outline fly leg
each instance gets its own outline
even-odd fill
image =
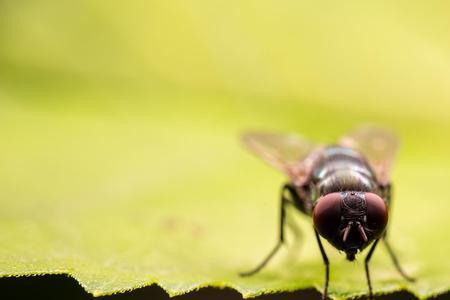
[[[286,216],[286,206],[294,203],[285,196],[288,192],[292,198],[298,197],[291,185],[287,184],[283,186],[281,192],[280,215],[279,232],[279,236],[277,244],[275,246],[265,258],[264,260],[253,269],[249,271],[240,273],[241,276],[249,276],[254,274],[260,271],[273,257],[278,251],[283,244],[285,235],[284,228]]]
[[[395,267],[402,277],[406,280],[410,282],[414,282],[415,280],[414,278],[409,276],[405,273],[398,260],[397,257],[389,243],[387,237],[387,232],[385,231],[382,238],[385,245],[387,249],[393,263]],[[389,183],[385,185],[380,187],[383,194],[383,195],[388,203],[389,204],[391,203],[392,187],[393,186]]]
[[[383,241],[387,249],[393,263],[395,267],[402,277],[406,280],[410,282],[414,282],[415,280],[415,278],[409,276],[405,273],[398,260],[396,255],[390,245],[387,239],[386,232],[383,236]]]
[[[365,269],[367,281],[369,289],[369,299],[372,300],[373,298],[373,294],[371,280],[369,270],[369,262],[376,247],[378,243],[379,239],[376,239],[372,245],[365,259]]]
[[[319,235],[316,229],[314,229],[316,237],[319,247],[325,266],[325,280],[322,298],[324,300],[328,299],[327,298],[328,289],[329,277],[329,261],[323,246],[320,239]]]

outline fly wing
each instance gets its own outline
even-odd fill
[[[282,134],[262,132],[247,132],[242,137],[243,143],[255,154],[274,167],[278,169],[290,177],[294,184],[301,185],[307,180],[314,160],[314,154],[319,147],[306,139],[294,134]]]
[[[396,135],[392,132],[386,129],[375,127],[365,126],[356,129],[340,139],[339,144],[342,146],[353,148],[364,154],[373,168],[376,174],[378,182],[383,185],[389,183],[390,177],[390,172],[400,143]]]

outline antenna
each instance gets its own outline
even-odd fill
[[[362,225],[358,222],[357,223],[357,228],[360,234],[364,241],[365,242],[369,241],[368,240],[367,236]]]
[[[352,225],[353,224],[352,220],[351,222],[349,222],[344,231],[343,238],[343,242],[346,242],[347,239]]]

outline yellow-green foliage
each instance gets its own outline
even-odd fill
[[[289,219],[303,232],[288,235],[288,244],[268,267],[255,277],[241,278],[236,274],[257,264],[276,242],[279,189],[285,178],[245,152],[237,139],[242,129],[253,128],[298,131],[315,140],[331,142],[356,124],[371,122],[393,128],[403,140],[393,176],[395,188],[390,225],[391,241],[407,271],[419,279],[416,284],[408,284],[397,275],[383,246],[376,250],[372,265],[373,283],[376,294],[406,289],[423,298],[449,290],[449,252],[450,100],[450,10],[446,2],[298,1],[131,1],[87,1],[4,1],[0,2],[0,276],[10,276],[53,273],[70,273],[90,294],[103,295],[157,283],[173,296],[207,285],[232,287],[247,297],[267,292],[323,287],[324,270],[309,220],[290,210]],[[346,262],[343,255],[327,245],[331,261],[330,296],[339,299],[367,292],[362,259],[354,263]]]

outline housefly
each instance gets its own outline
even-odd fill
[[[313,227],[318,245],[325,267],[325,281],[323,291],[323,299],[327,298],[330,268],[329,261],[321,240],[325,239],[335,248],[345,253],[347,260],[353,261],[358,253],[369,247],[365,260],[365,269],[370,299],[373,298],[372,287],[369,269],[369,262],[380,239],[383,241],[397,271],[408,281],[415,281],[404,272],[393,250],[388,242],[386,228],[391,200],[391,184],[389,175],[393,161],[399,145],[398,140],[394,134],[384,129],[366,126],[358,128],[343,137],[334,145],[318,145],[296,135],[259,132],[249,132],[243,135],[243,142],[252,152],[289,177],[289,181],[281,189],[279,233],[278,242],[264,260],[252,270],[241,273],[242,277],[255,274],[265,266],[281,247],[285,239],[285,226],[286,206],[292,205],[305,215],[312,217]]]

